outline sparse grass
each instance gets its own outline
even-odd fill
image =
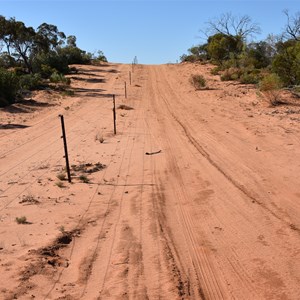
[[[16,217],[16,219],[15,219],[18,224],[28,224],[28,222],[26,216],[22,216],[20,217]]]
[[[44,164],[40,165],[37,169],[37,170],[41,170],[48,169],[50,165],[48,164]]]
[[[66,180],[66,174],[62,172],[58,174],[57,175],[56,177],[60,180],[62,181]]]
[[[90,181],[86,175],[83,174],[79,176],[79,180],[83,182],[84,183],[89,183],[89,181]]]
[[[100,141],[98,142],[103,143],[104,142],[104,138],[102,134],[101,133],[97,133],[95,137],[95,141]]]
[[[22,200],[18,203],[22,204],[24,203],[27,204],[38,204],[39,202],[33,195],[29,194],[28,195],[24,196],[26,195],[23,195]]]
[[[88,173],[89,174],[97,172],[105,168],[107,166],[103,164],[102,164],[99,162],[94,164],[90,163],[85,163],[77,165],[72,165],[71,167],[74,172]]]
[[[59,230],[62,234],[65,234],[66,230],[65,232],[65,227],[62,225],[58,228]]]
[[[94,164],[92,163],[81,163],[77,165],[71,165],[72,172],[73,176],[77,178],[80,181],[84,183],[90,183],[90,179],[88,178],[88,174],[91,174],[102,170],[107,166],[103,164],[102,164],[99,162]]]
[[[205,78],[202,76],[204,75],[194,74],[190,76],[190,82],[196,90],[206,89],[207,87]]]

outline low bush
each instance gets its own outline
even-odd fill
[[[261,81],[259,83],[259,87],[261,91],[279,90],[282,87],[282,83],[280,77],[276,74],[272,73],[263,77]]]
[[[241,76],[243,74],[243,70],[238,68],[229,68],[228,70],[227,68],[221,76],[221,80],[224,81],[238,80]]]
[[[233,80],[230,74],[226,71],[221,75],[220,79],[221,77],[221,81],[229,81]]]
[[[16,219],[15,219],[18,224],[27,224],[28,223],[27,220],[26,216],[22,216],[20,217],[16,217]]]
[[[277,74],[272,73],[263,77],[261,81],[259,83],[259,89],[263,92],[270,103],[270,104],[274,106],[279,104],[281,103],[280,98],[280,90],[283,86],[282,82],[280,78]]]
[[[66,180],[66,174],[63,172],[61,172],[57,174],[56,177],[60,180],[62,180],[60,181]]]
[[[44,64],[43,63],[40,67],[39,75],[40,73],[43,78],[50,78],[50,76],[54,73],[58,71],[54,68],[48,65]]]
[[[70,81],[71,82],[69,78],[67,78],[62,74],[55,72],[50,76],[50,82],[55,83],[62,83],[68,85],[70,85]]]
[[[38,89],[42,84],[42,80],[40,75],[38,74],[25,74],[27,75],[20,76],[19,81],[21,89],[30,90]]]
[[[56,73],[67,74],[69,71],[68,63],[67,58],[54,52],[50,52],[46,54],[45,53],[39,54],[34,58],[33,63],[33,72],[36,73],[40,73],[43,78],[49,78],[53,73],[58,72]]]
[[[222,69],[218,66],[216,67],[215,67],[212,69],[211,69],[210,73],[213,75],[219,75],[219,73],[221,70]]]
[[[8,71],[4,69],[0,68],[0,107],[3,107],[10,104],[15,102],[16,97],[19,91],[19,80],[17,76],[14,72]]]
[[[256,84],[258,83],[260,79],[259,75],[251,72],[246,72],[242,74],[239,80],[241,83],[246,84]]]
[[[89,183],[89,181],[90,181],[86,175],[83,174],[79,176],[79,180],[84,183]]]
[[[190,83],[193,85],[196,90],[198,90],[206,88],[206,81],[204,77],[202,76],[204,75],[195,74],[193,75],[191,75],[190,79]]]
[[[56,186],[60,188],[64,188],[65,186],[63,182],[61,181],[57,181],[55,184]]]
[[[98,61],[103,62],[107,62],[107,59],[103,52],[104,51],[98,50],[97,53],[97,55],[95,59]]]
[[[59,59],[61,59],[67,63],[67,65],[74,64],[90,64],[92,58],[92,54],[82,50],[80,48],[72,46],[67,46],[65,47],[56,49],[58,50],[57,56],[58,54]],[[66,72],[61,72],[64,73]]]
[[[199,60],[198,59],[195,55],[185,55],[185,54],[180,57],[181,62],[189,62],[193,63]]]

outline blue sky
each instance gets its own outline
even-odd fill
[[[269,33],[277,34],[281,32],[286,21],[283,10],[288,8],[291,13],[300,11],[300,1],[260,0],[247,1],[243,0],[203,1],[179,0],[175,1],[169,0],[137,0],[133,1],[119,0],[67,0],[63,1],[55,0],[24,1],[10,0],[0,0],[0,14],[8,18],[14,17],[29,26],[36,28],[43,22],[55,25],[67,35],[75,35],[77,39],[77,44],[81,49],[91,52],[102,50],[109,60],[115,62],[132,63],[133,57],[137,55],[139,63],[156,64],[174,62],[192,46],[204,42],[201,37],[200,29],[205,27],[205,22],[219,16],[223,13],[230,12],[238,16],[247,14],[261,26],[262,33],[255,38],[258,40],[263,39]]]

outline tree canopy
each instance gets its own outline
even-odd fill
[[[77,47],[76,42],[76,37],[72,35],[68,37],[54,25],[46,23],[42,23],[35,31],[32,27],[27,27],[23,22],[14,20],[15,18],[6,19],[4,16],[0,16],[0,54],[2,58],[5,58],[6,64],[9,62],[20,66],[24,66],[29,74],[30,73],[37,72],[36,66],[41,58],[45,58],[47,62],[51,61],[50,57],[62,56],[66,60],[67,64],[78,63],[87,63],[91,61],[92,55]],[[102,54],[102,58],[106,59]]]
[[[240,39],[245,39],[250,36],[254,34],[260,33],[260,27],[257,23],[253,22],[251,18],[247,15],[239,16],[235,16],[229,12],[223,14],[218,18],[207,22],[208,27],[204,30],[211,35],[220,34]]]

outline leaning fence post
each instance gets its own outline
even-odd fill
[[[71,184],[71,176],[69,162],[67,146],[66,134],[65,130],[64,119],[63,115],[59,115],[60,119],[61,117],[62,134],[63,141],[64,145],[65,156],[67,173],[68,177],[68,180]]]
[[[130,86],[132,84],[132,80],[131,73],[129,70],[129,76]]]
[[[113,114],[114,128],[114,133],[116,136],[116,107],[115,100],[115,96],[113,93]]]
[[[125,88],[125,97],[127,100],[127,85],[126,81],[124,82]]]

